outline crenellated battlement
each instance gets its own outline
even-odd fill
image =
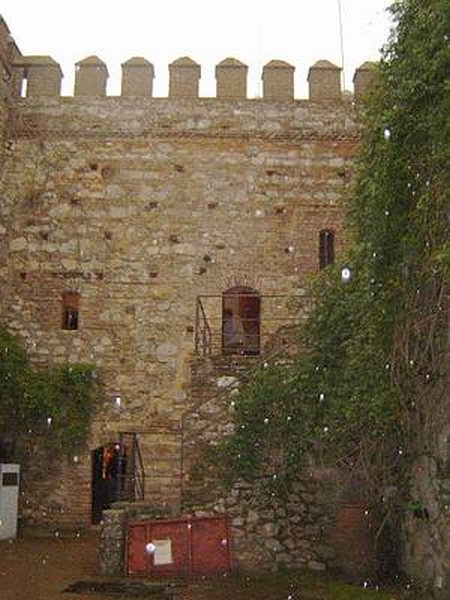
[[[26,80],[26,96],[60,96],[63,73],[59,64],[49,56],[20,56],[12,63],[17,82],[16,91],[23,89],[23,80]],[[95,97],[107,97],[107,83],[109,75],[107,66],[98,56],[89,56],[75,64],[75,75],[74,96]],[[248,66],[235,58],[228,57],[215,66],[216,90],[216,99],[248,99],[247,90]],[[263,67],[261,77],[263,84],[263,99],[274,101],[292,101],[294,97],[294,78],[295,66],[281,60],[271,60]],[[308,73],[309,99],[314,101],[331,100],[338,100],[342,98],[341,79],[341,68],[326,60],[319,60],[310,67]],[[133,57],[122,64],[122,76],[121,95],[125,97],[153,97],[154,65],[143,57]],[[169,98],[198,98],[201,73],[201,66],[189,57],[182,57],[169,64]],[[356,99],[361,98],[371,84],[376,67],[375,63],[365,62],[354,73],[354,94]]]
[[[60,64],[48,55],[22,55],[13,38],[6,23],[0,15],[0,97],[18,97],[61,96],[63,73]],[[108,96],[107,87],[109,74],[107,65],[97,56],[89,56],[75,63],[73,96],[101,98]],[[227,57],[215,66],[216,91],[215,98],[222,100],[243,100],[249,98],[247,83],[249,67],[235,57]],[[155,71],[154,66],[147,58],[135,56],[121,64],[121,97],[153,98]],[[262,100],[286,102],[294,100],[294,76],[296,67],[282,60],[271,60],[262,67]],[[326,60],[319,60],[310,67],[308,73],[309,99],[313,101],[331,100],[336,101],[342,99],[341,78],[342,68]],[[198,99],[202,67],[189,57],[183,56],[168,65],[169,77],[168,98]],[[353,81],[354,99],[360,99],[371,85],[376,68],[376,63],[365,62],[355,71]]]

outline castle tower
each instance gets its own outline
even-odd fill
[[[264,66],[262,75],[263,87],[263,95],[264,99],[273,100],[292,100],[294,97],[294,75],[295,67],[286,62],[279,60],[272,60]]]
[[[96,56],[90,56],[76,63],[75,84],[74,96],[106,96],[106,85],[109,74],[105,63]]]

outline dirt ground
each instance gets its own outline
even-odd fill
[[[96,572],[98,540],[98,532],[90,531],[82,533],[67,533],[54,536],[22,534],[14,541],[0,541],[0,600],[131,600],[130,596],[125,595],[85,594],[74,594],[63,591],[73,582],[99,579]],[[223,577],[213,580],[202,580],[191,582],[186,587],[180,588],[175,600],[360,600],[400,600],[404,595],[379,593],[356,588],[332,591],[329,583],[322,582],[279,577],[271,581],[254,576],[238,579],[231,577]]]
[[[74,581],[95,575],[97,546],[98,542],[97,533],[82,534],[74,532],[73,536],[36,537],[27,535],[21,536],[15,540],[4,541],[0,542],[0,600],[69,600],[77,598],[81,600],[82,596],[73,594],[63,593],[64,589]],[[101,600],[97,594],[95,600]],[[90,600],[95,597],[85,596]]]

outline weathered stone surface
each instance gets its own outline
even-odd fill
[[[226,496],[220,497],[220,488],[212,479],[208,479],[208,486],[216,489],[215,496],[221,498],[219,502],[211,503],[210,508],[212,514],[216,513],[218,504],[231,519],[233,546],[233,553],[240,568],[246,569],[271,568],[275,570],[281,565],[288,565],[294,567],[306,567],[308,562],[312,562],[311,568],[323,568],[316,565],[334,566],[336,554],[333,545],[331,534],[339,506],[333,502],[327,503],[322,500],[322,482],[308,478],[307,482],[298,482],[304,488],[310,490],[311,503],[306,506],[300,502],[296,506],[291,503],[288,510],[283,498],[272,496],[267,479],[260,479],[250,482],[239,481]],[[196,515],[202,514],[208,504],[205,498],[194,511]],[[303,517],[297,518],[297,509],[301,510]],[[314,508],[316,514],[310,515]]]
[[[260,564],[278,554],[285,563],[296,548],[295,565],[323,561],[314,548],[328,522],[328,509],[312,483],[301,481],[286,506],[258,492],[258,486],[241,481],[228,496],[215,484],[208,468],[202,463],[196,478],[190,472],[206,441],[217,443],[232,426],[233,402],[218,382],[238,380],[276,351],[288,360],[293,332],[279,327],[282,319],[304,319],[308,311],[308,283],[319,267],[318,238],[321,229],[334,229],[337,257],[344,247],[343,210],[339,200],[348,183],[348,175],[360,137],[352,104],[342,101],[336,88],[336,68],[318,71],[316,85],[335,99],[326,103],[290,99],[292,67],[272,63],[277,79],[267,100],[245,100],[242,65],[227,63],[221,67],[232,70],[233,99],[197,99],[200,66],[186,58],[171,64],[170,98],[147,98],[150,81],[140,88],[134,69],[149,68],[142,60],[134,63],[127,97],[105,97],[108,68],[95,56],[78,64],[75,99],[39,95],[19,99],[16,83],[1,83],[0,98],[1,176],[0,319],[22,338],[34,364],[95,363],[105,385],[86,448],[74,464],[58,460],[45,477],[32,465],[24,475],[23,518],[37,522],[91,522],[91,452],[102,445],[117,442],[119,431],[137,431],[146,475],[146,496],[178,509],[182,501],[200,511],[216,509],[232,515],[241,564]],[[256,290],[262,295],[261,356],[222,355],[222,293],[236,285]],[[73,291],[80,295],[79,329],[62,330],[62,293]],[[198,297],[205,303],[213,340],[205,356],[200,352]],[[107,515],[105,533],[114,549],[121,545],[120,515]],[[118,555],[102,558],[107,571],[121,570]],[[152,513],[141,507],[141,517]]]
[[[309,561],[308,564],[308,568],[314,571],[322,571],[326,570],[326,566],[324,563],[316,561]]]
[[[216,383],[217,387],[221,388],[225,388],[233,386],[235,386],[239,381],[236,377],[232,376],[223,376],[218,378]]]
[[[126,514],[124,510],[116,509],[104,511],[103,516],[103,521],[100,538],[99,553],[99,570],[102,575],[115,575],[119,576],[123,575],[124,569],[124,554],[125,532]]]
[[[266,539],[265,544],[266,548],[275,553],[279,553],[283,550],[283,546],[282,545],[277,539],[273,538],[274,539]]]
[[[179,348],[174,344],[168,342],[161,345],[156,348],[156,356],[159,362],[167,362],[174,356],[178,353]]]

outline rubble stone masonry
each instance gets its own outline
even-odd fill
[[[1,160],[0,209],[0,320],[23,339],[34,364],[94,363],[105,382],[106,396],[100,399],[87,450],[75,460],[57,457],[46,478],[38,462],[24,476],[21,516],[39,521],[90,522],[91,449],[116,440],[119,431],[137,431],[144,458],[148,498],[177,507],[180,502],[182,418],[192,405],[190,365],[194,356],[196,297],[204,294],[219,297],[227,288],[245,284],[262,295],[261,339],[275,333],[275,316],[288,314],[289,299],[306,293],[310,280],[319,267],[318,238],[320,230],[334,230],[337,258],[344,245],[342,195],[346,191],[359,137],[352,100],[336,96],[336,69],[329,62],[314,81],[314,101],[292,99],[289,64],[272,70],[287,92],[278,95],[269,80],[271,69],[265,70],[265,86],[271,99],[242,99],[244,64],[227,60],[225,68],[239,67],[239,77],[227,71],[233,89],[228,96],[221,86],[221,98],[193,98],[200,70],[189,60],[176,61],[170,67],[180,69],[170,98],[152,98],[143,88],[136,69],[144,68],[150,89],[152,68],[146,60],[131,60],[132,74],[123,97],[103,96],[107,67],[95,57],[79,62],[79,71],[89,67],[89,75],[78,81],[80,96],[59,97],[55,80],[61,70],[53,61],[20,56],[18,51],[3,62],[14,83],[3,89],[0,105],[0,132],[4,129]],[[62,293],[77,292],[80,298],[78,330],[62,330]],[[16,95],[21,77],[43,78],[47,67],[52,70],[48,87],[34,80],[27,97]],[[321,99],[319,92],[328,68],[334,81]],[[264,310],[264,296],[279,295],[281,301]],[[133,80],[139,91],[132,95]],[[181,80],[186,71],[190,82]]]

